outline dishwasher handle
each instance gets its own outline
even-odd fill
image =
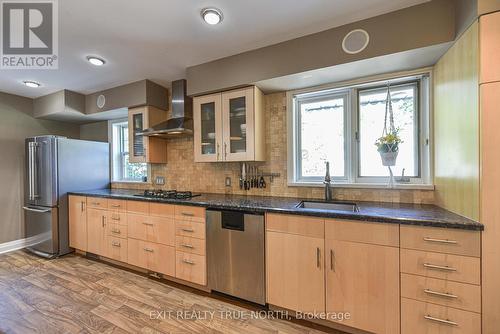
[[[244,213],[240,212],[230,211],[222,211],[221,214],[221,225],[222,229],[225,229],[239,231],[245,231]]]

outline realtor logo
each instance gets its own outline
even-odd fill
[[[36,0],[26,1],[0,0],[1,36],[1,63],[0,68],[5,69],[58,69],[58,53],[57,0]]]

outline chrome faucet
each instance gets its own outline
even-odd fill
[[[329,163],[327,160],[326,165],[326,174],[323,182],[325,186],[325,201],[330,201],[332,200],[331,183],[330,170]]]

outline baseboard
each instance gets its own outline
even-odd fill
[[[0,244],[0,254],[6,253],[25,248],[25,247],[30,246],[38,242],[39,238],[38,236],[34,237],[26,238],[12,241]]]

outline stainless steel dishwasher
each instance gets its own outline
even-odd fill
[[[219,211],[207,210],[207,217],[208,276],[209,289],[263,305],[265,304],[265,265],[264,216],[237,211]]]

